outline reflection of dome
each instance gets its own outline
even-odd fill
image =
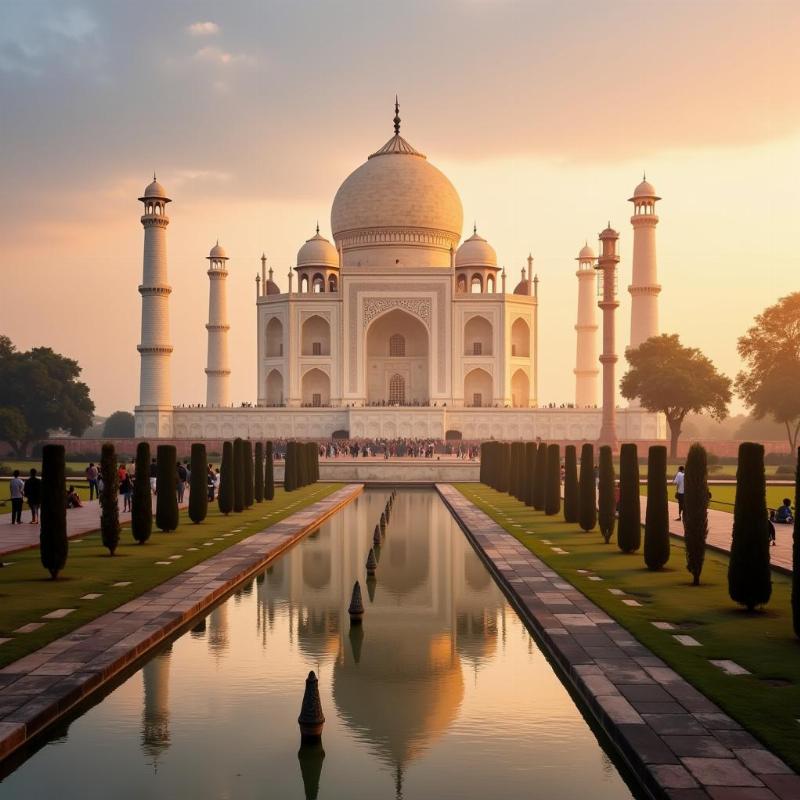
[[[456,623],[458,653],[473,664],[478,665],[492,657],[497,649],[497,620],[495,615],[490,613],[490,608],[476,610],[472,613],[462,611],[458,611]]]
[[[300,651],[308,658],[314,661],[324,660],[329,656],[334,656],[339,650],[340,610],[336,609],[305,608],[299,611],[297,622],[297,640]]]
[[[325,588],[330,583],[331,575],[331,554],[326,550],[312,548],[308,548],[303,551],[302,564],[303,581],[305,586],[319,590]]]
[[[325,266],[338,268],[339,264],[339,257],[336,249],[330,242],[319,233],[319,228],[317,228],[316,234],[304,243],[298,252],[297,257],[297,267],[312,266]]]
[[[387,537],[381,548],[381,559],[377,575],[379,586],[396,594],[406,594],[423,584],[428,577],[429,559],[429,540],[427,531],[419,528],[416,532],[410,531],[401,538]]]
[[[456,251],[455,262],[455,267],[470,267],[474,266],[483,267],[497,267],[497,257],[494,248],[482,237],[475,231],[472,236],[465,240]]]

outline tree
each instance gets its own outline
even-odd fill
[[[670,457],[677,458],[677,447],[683,421],[688,413],[708,412],[713,419],[722,420],[727,416],[727,407],[731,399],[731,380],[717,371],[712,362],[697,349],[682,346],[677,335],[662,334],[648,339],[636,348],[629,348],[625,355],[631,369],[623,376],[620,386],[622,396],[630,400],[637,399],[646,410],[665,413],[670,432]]]
[[[581,529],[587,532],[593,530],[597,523],[597,513],[596,484],[594,472],[594,448],[592,444],[586,443],[582,446],[581,456],[579,486],[579,513],[578,522]]]
[[[780,299],[778,303],[766,309],[754,319],[755,324],[738,341],[737,349],[745,367],[736,377],[736,390],[758,420],[769,415],[777,422],[782,424],[785,428],[791,451],[796,449],[800,432],[800,292],[796,292]]]
[[[599,448],[599,475],[598,498],[598,520],[601,533],[606,544],[608,544],[614,532],[616,522],[615,495],[615,476],[611,446],[605,445]]]
[[[133,537],[139,544],[143,544],[151,537],[153,516],[152,511],[152,496],[149,473],[150,467],[150,448],[148,442],[140,442],[137,446],[135,466],[135,476],[132,499],[131,527]]]
[[[547,444],[540,442],[537,448],[534,483],[533,484],[533,506],[535,510],[543,511],[545,507],[547,487]]]
[[[156,519],[156,527],[163,532],[173,531],[178,527],[179,515],[177,496],[177,453],[175,445],[158,445],[157,450]]]
[[[797,463],[795,479],[795,513],[793,529],[792,564],[793,568],[792,575],[791,605],[792,609],[793,624],[795,635],[800,639],[800,518],[797,513],[800,502],[800,447],[797,451]]]
[[[507,493],[510,483],[510,444],[507,442],[501,442],[499,452],[497,482],[495,487],[498,492]]]
[[[560,446],[557,444],[550,444],[547,448],[547,467],[545,501],[545,514],[550,516],[558,514],[561,508],[560,452]]]
[[[274,467],[273,444],[270,440],[266,443],[265,464],[265,490],[264,494],[265,500],[270,501],[274,500]]]
[[[289,492],[294,491],[297,487],[297,475],[295,453],[296,453],[295,442],[290,441],[286,443],[284,463],[284,491]]]
[[[191,447],[191,462],[190,489],[188,511],[189,516],[193,523],[198,524],[206,518],[208,510],[208,467],[206,447],[204,443],[193,443]]]
[[[109,551],[112,557],[118,545],[120,536],[119,505],[118,499],[119,489],[119,477],[117,460],[114,445],[110,443],[104,443],[101,450],[100,469],[100,475],[103,487],[99,497],[101,510],[101,517],[100,522],[102,543]]]
[[[764,462],[764,447],[759,444],[747,442],[739,446],[732,538],[728,572],[729,594],[732,600],[746,607],[748,611],[753,611],[756,606],[767,604],[771,595],[771,583],[769,541],[769,520],[767,514]]]
[[[306,446],[302,443],[296,443],[296,459],[298,478],[297,483],[299,489],[305,486],[309,483],[308,464],[308,451]]]
[[[525,446],[525,475],[524,498],[524,502],[527,507],[532,507],[533,503],[533,486],[535,471],[537,447],[534,442],[528,442]]]
[[[220,482],[218,494],[218,507],[221,513],[228,515],[233,509],[235,481],[235,473],[233,461],[233,444],[229,441],[223,442],[223,449],[220,470]]]
[[[648,453],[647,502],[645,520],[644,549],[644,558],[647,568],[654,571],[662,569],[669,559],[670,553],[668,496],[667,489],[667,448],[662,445],[650,446]]]
[[[19,447],[15,443],[25,441],[28,436],[29,429],[24,416],[18,409],[10,407],[0,407],[0,441],[6,442],[14,449],[16,454],[20,455]],[[22,456],[26,455],[23,451]]]
[[[264,499],[264,443],[260,441],[255,444],[254,468],[255,466],[254,481],[254,498],[256,503],[261,503]]]
[[[49,572],[54,581],[66,565],[68,549],[66,514],[65,451],[63,445],[45,445],[42,452],[42,475],[40,523],[40,556],[42,564]]]
[[[78,363],[45,347],[34,348],[26,352],[17,351],[8,337],[0,337],[0,409],[15,409],[24,419],[24,429],[19,424],[19,416],[4,414],[0,420],[0,432],[19,458],[25,456],[31,442],[47,438],[49,430],[68,429],[72,435],[79,436],[91,425],[94,405],[89,396],[89,390],[85,383],[78,381],[81,371]]]
[[[244,441],[238,437],[233,441],[233,470],[234,474],[233,501],[233,511],[238,514],[244,510],[245,488]]]
[[[130,438],[135,436],[135,419],[133,414],[129,412],[120,410],[112,413],[105,421],[103,429],[103,436],[109,438]]]
[[[637,446],[632,443],[624,443],[620,449],[620,485],[617,538],[618,547],[624,553],[635,553],[641,545],[641,518],[639,484],[639,474]]]
[[[244,508],[252,508],[254,501],[254,471],[252,445],[252,441],[246,440],[243,442],[244,490]]]
[[[564,521],[570,523],[574,523],[578,521],[579,513],[579,496],[577,462],[577,454],[575,445],[567,445],[565,448],[565,460],[564,464],[565,468],[564,487]]]
[[[708,529],[708,506],[709,496],[707,478],[707,454],[705,448],[695,442],[690,448],[686,460],[684,486],[684,508],[683,519],[687,569],[693,577],[693,585],[699,585],[704,559]]]

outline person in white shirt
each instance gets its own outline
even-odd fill
[[[676,485],[676,498],[678,505],[678,516],[676,521],[681,521],[684,509],[684,493],[685,471],[684,466],[680,466],[672,482]]]
[[[24,483],[20,477],[19,470],[15,470],[12,478],[10,482],[10,494],[12,507],[11,518],[11,524],[22,524],[21,516],[23,507],[24,489]]]

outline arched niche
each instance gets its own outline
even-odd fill
[[[315,314],[304,321],[302,326],[301,341],[301,349],[302,355],[307,356],[321,355],[326,356],[330,355],[331,349],[331,343],[330,326],[327,320],[320,316]]]
[[[280,320],[276,317],[272,317],[267,324],[266,329],[266,357],[280,357],[284,355],[283,332],[283,326]]]
[[[514,321],[511,330],[511,355],[515,357],[530,357],[530,329],[525,320],[519,318]]]
[[[302,402],[303,406],[318,407],[330,406],[330,379],[328,375],[320,369],[314,368],[304,374],[302,380]]]
[[[266,381],[266,401],[268,406],[281,406],[284,404],[283,381],[283,377],[280,371],[276,369],[271,369],[268,374]]]
[[[484,369],[477,368],[472,370],[465,376],[464,385],[464,402],[467,407],[487,407],[492,405],[493,395],[493,381],[491,375]]]
[[[473,316],[466,323],[464,329],[464,355],[492,355],[493,331],[491,323],[484,316]]]
[[[511,383],[512,401],[512,406],[526,408],[530,406],[530,388],[528,376],[524,369],[519,369],[513,374]]]

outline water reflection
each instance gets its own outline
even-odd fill
[[[154,772],[158,770],[159,757],[170,747],[170,724],[169,693],[171,646],[151,660],[142,668],[144,707],[142,717],[142,728],[141,741],[142,751],[153,766]]]

